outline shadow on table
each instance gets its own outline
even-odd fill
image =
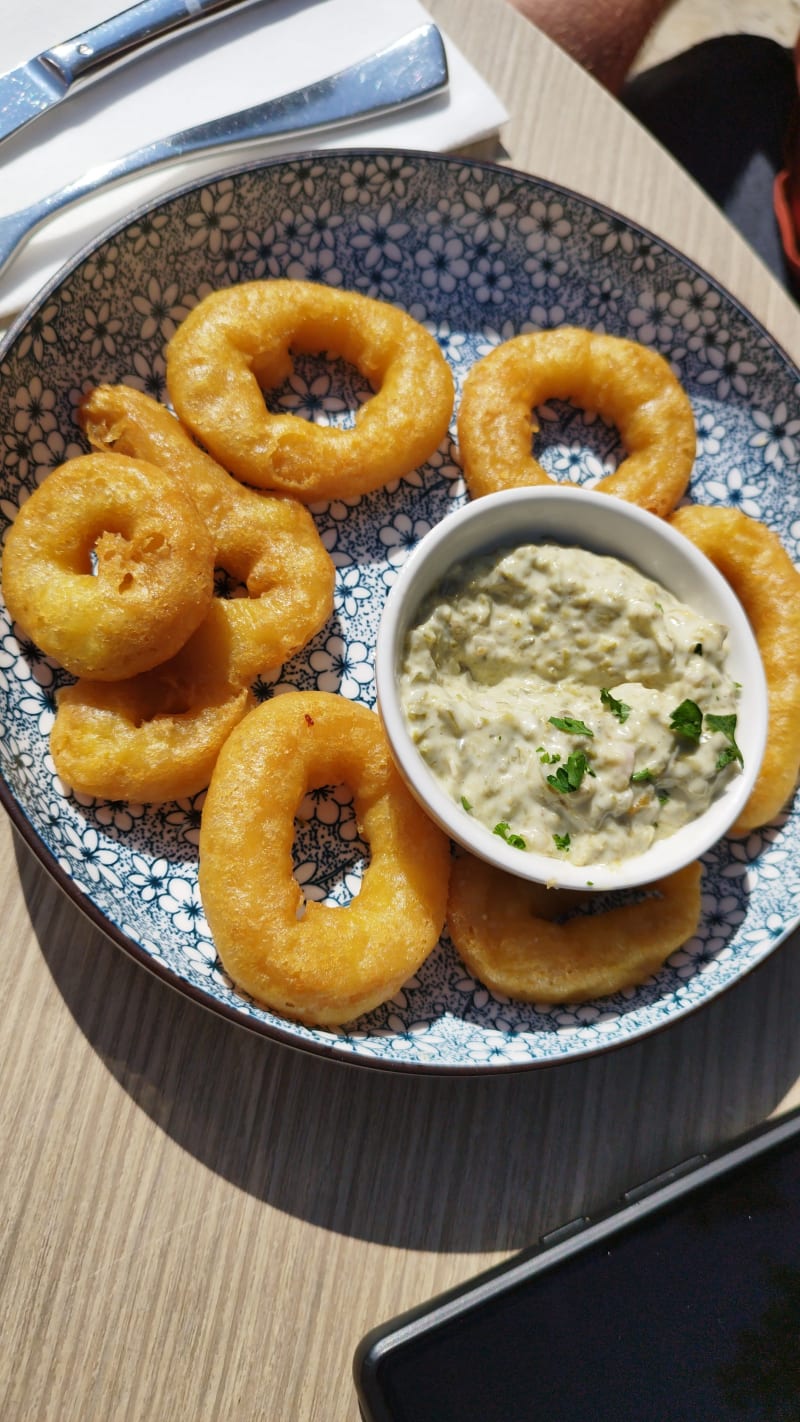
[[[405,1249],[468,1252],[516,1250],[567,1219],[607,1204],[629,1186],[744,1129],[766,1116],[800,1076],[800,955],[786,944],[747,977],[693,1015],[642,1042],[590,1059],[492,1077],[444,1078],[399,1074],[334,1062],[281,1046],[223,1020],[167,987],[114,946],[47,882],[42,868],[15,839],[21,881],[43,956],[67,1007],[88,1042],[129,1095],[177,1144],[209,1168],[270,1206],[329,1230]]]

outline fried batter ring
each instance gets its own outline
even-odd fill
[[[324,692],[294,692],[274,698],[249,713],[222,748],[209,788],[201,820],[199,882],[204,910],[222,963],[234,982],[248,994],[286,1017],[322,1026],[348,1022],[386,1000],[416,971],[438,941],[444,919],[450,858],[448,840],[414,801],[395,768],[377,714],[342,697]],[[369,843],[370,860],[357,895],[346,907],[305,902],[293,872],[294,817],[307,789],[341,781],[353,790],[360,831]]]
[[[466,853],[459,853],[452,867],[446,925],[457,951],[473,975],[490,990],[521,1001],[549,1003],[587,1001],[639,984],[659,969],[670,955],[694,934],[700,918],[701,865],[697,861],[648,887],[660,895],[655,911],[652,897],[594,914],[578,914],[558,922],[559,915],[572,913],[577,897],[567,891],[551,890],[511,875]]]
[[[636,342],[572,327],[520,335],[502,344],[475,364],[465,380],[458,418],[458,442],[466,481],[473,498],[506,488],[555,483],[531,453],[531,436],[538,431],[532,408],[552,398],[573,400],[613,421],[628,452],[616,471],[597,482],[596,489],[623,498],[665,518],[686,491],[695,455],[696,439],[691,402],[665,360],[657,352]]]
[[[766,750],[754,788],[730,833],[742,834],[770,822],[780,812],[795,788],[800,762],[800,575],[775,532],[736,509],[688,505],[676,511],[670,521],[710,559],[731,585],[750,620],[760,651],[767,684],[768,702],[768,732]]]
[[[182,322],[167,349],[167,385],[179,417],[223,466],[248,485],[290,493],[305,502],[360,495],[410,473],[430,457],[446,434],[453,405],[453,377],[434,337],[398,308],[353,292],[304,281],[277,280],[246,283],[209,294]],[[261,391],[282,383],[293,371],[292,352],[336,355],[357,366],[377,392],[357,411],[354,429],[323,427],[291,414],[269,414]]]
[[[156,803],[192,795],[207,787],[216,758],[229,734],[254,702],[249,689],[231,676],[231,637],[225,602],[214,600],[202,625],[172,660],[150,671],[122,682],[104,683],[83,679],[58,691],[56,714],[50,737],[50,749],[57,772],[67,784],[80,793],[116,801]]]
[[[35,643],[72,673],[110,682],[138,674],[173,656],[203,620],[213,598],[213,545],[203,520],[188,495],[158,468],[142,460],[104,453],[76,457],[52,472],[21,508],[7,536],[3,561],[3,592],[10,613]]]
[[[291,498],[265,495],[243,487],[196,445],[179,421],[154,399],[130,387],[119,385],[97,387],[83,401],[78,417],[93,447],[146,459],[176,478],[196,505],[213,539],[215,563],[247,588],[248,597],[229,598],[224,604],[230,639],[226,675],[233,684],[245,685],[266,669],[278,666],[302,648],[326,622],[333,608],[334,569],[308,510]]]

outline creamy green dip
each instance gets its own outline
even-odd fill
[[[738,688],[726,671],[727,629],[680,603],[665,589],[621,561],[573,547],[526,545],[499,550],[457,567],[427,600],[405,642],[400,677],[401,700],[414,743],[444,790],[480,822],[519,848],[568,859],[574,864],[613,863],[632,857],[701,814],[739,771],[741,759],[735,737]]]

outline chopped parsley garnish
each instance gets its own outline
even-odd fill
[[[735,738],[737,719],[736,713],[721,715],[706,713],[704,717],[699,707],[693,700],[685,699],[671,714],[671,729],[677,734],[694,742],[699,742],[703,723],[707,729],[723,734],[729,743],[720,753],[716,765],[718,771],[723,769],[734,760],[743,765],[743,757]]]
[[[715,768],[720,771],[733,761],[738,760],[742,764],[742,757],[739,748],[729,745],[723,749],[718,757]]]
[[[602,703],[611,713],[617,717],[620,723],[624,723],[631,711],[631,707],[622,701],[615,698],[608,689],[602,688],[600,694],[600,698]]]
[[[526,848],[526,843],[523,837],[510,831],[510,828],[507,822],[500,822],[494,828],[493,833],[499,836],[512,847],[523,850]]]
[[[716,764],[716,769],[721,770],[735,759],[743,765],[743,759],[741,751],[736,742],[735,737],[737,718],[736,714],[718,715],[707,713],[705,717],[705,723],[710,730],[722,733],[730,743],[721,751]]]
[[[661,804],[666,803],[670,797],[668,791],[662,788],[656,791],[656,797]]]
[[[558,729],[570,734],[581,735],[589,737],[593,737],[593,732],[583,721],[569,716],[560,717],[550,716],[549,723]]]
[[[553,839],[558,850],[565,851],[569,851],[570,847],[570,834],[568,833],[561,835],[557,833],[553,833]]]
[[[543,746],[536,747],[536,752],[542,764],[554,764],[560,762],[561,758],[560,754],[548,752]]]
[[[569,756],[565,765],[559,767],[555,775],[547,775],[547,783],[557,791],[561,793],[571,793],[578,790],[585,774],[594,775],[583,752],[573,752]]]
[[[471,803],[465,795],[460,796],[460,802],[462,807],[467,813],[471,813],[473,807]]]
[[[689,740],[699,743],[702,726],[702,713],[698,705],[692,700],[687,698],[671,713],[670,722],[671,729],[677,734]]]

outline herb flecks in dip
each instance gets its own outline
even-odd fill
[[[412,738],[443,789],[479,821],[517,848],[562,857],[577,865],[626,860],[700,815],[738,772],[742,757],[736,741],[737,686],[726,672],[727,630],[676,600],[668,591],[618,559],[553,544],[501,549],[458,567],[427,599],[405,643],[401,671],[401,697]]]

